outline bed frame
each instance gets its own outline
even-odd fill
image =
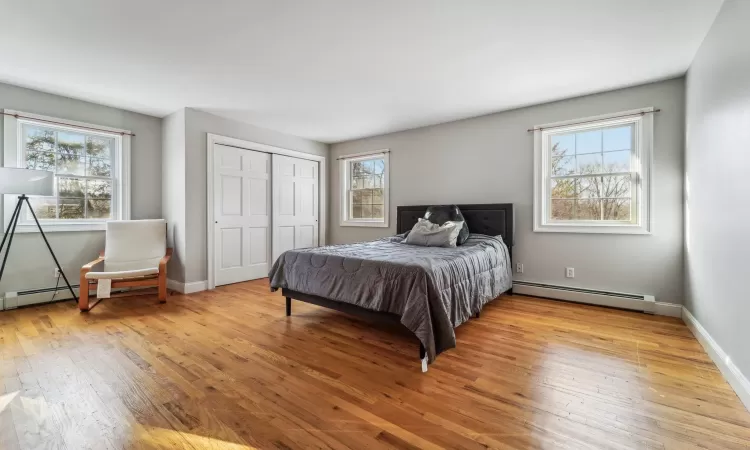
[[[514,211],[513,204],[507,203],[503,204],[484,204],[458,205],[469,227],[469,232],[494,236],[501,235],[508,248],[509,254],[512,258],[512,248],[514,244]],[[395,325],[405,328],[400,322],[400,317],[396,314],[369,310],[358,306],[296,291],[282,287],[282,294],[286,300],[286,315],[291,316],[292,299],[316,305],[365,318],[375,322]],[[412,229],[419,219],[423,217],[429,205],[422,205],[418,206],[397,206],[397,233],[401,234]],[[419,357],[422,362],[422,370],[427,371],[426,351],[420,342]],[[512,287],[507,293],[512,296]]]

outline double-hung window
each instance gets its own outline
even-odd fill
[[[55,195],[51,197],[29,197],[35,213],[45,230],[56,231],[71,231],[104,229],[106,220],[129,218],[128,172],[130,136],[126,130],[118,130],[24,113],[11,112],[18,115],[5,115],[5,166],[49,171],[55,173]],[[30,212],[24,209],[16,231],[32,231],[36,229]],[[15,201],[10,195],[5,198],[5,222],[9,220]]]
[[[388,189],[389,167],[389,154],[387,150],[374,153],[344,156],[340,158],[341,202],[341,226],[352,226],[388,227]]]
[[[535,127],[535,178],[534,231],[640,234],[650,233],[650,186],[653,120],[653,109],[649,108]]]

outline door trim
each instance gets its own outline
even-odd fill
[[[318,246],[324,246],[325,242],[327,219],[327,182],[326,174],[327,168],[326,157],[249,141],[213,134],[207,133],[207,241],[207,262],[208,272],[207,289],[215,289],[214,242],[214,224],[215,220],[214,213],[214,145],[218,144],[237,148],[287,156],[319,162],[318,221]],[[273,219],[268,229],[273,233]],[[271,217],[273,217],[273,205],[271,204]],[[273,176],[271,172],[271,187],[273,184]],[[272,265],[275,261],[270,261],[268,265]],[[273,242],[273,235],[271,234],[271,242]]]

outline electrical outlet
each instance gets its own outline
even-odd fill
[[[54,269],[54,277],[56,278],[60,277],[60,272],[58,268],[56,266]]]
[[[524,269],[523,267],[523,263],[517,263],[517,267],[516,269],[517,273],[523,273]]]
[[[575,276],[575,272],[574,268],[570,267],[567,267],[566,270],[566,277],[569,278],[574,278]]]

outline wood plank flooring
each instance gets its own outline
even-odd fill
[[[173,295],[164,306],[149,296],[105,300],[87,314],[80,314],[72,301],[0,313],[0,449],[65,449],[178,448],[182,449],[315,448],[418,448],[515,449],[538,448],[599,449],[747,449],[750,445],[750,415],[683,323],[678,319],[517,296],[500,298],[487,306],[480,317],[458,328],[458,347],[440,355],[425,375],[419,371],[417,340],[403,333],[328,310],[294,301],[292,317],[285,317],[283,297],[269,291],[265,279],[187,296]]]

